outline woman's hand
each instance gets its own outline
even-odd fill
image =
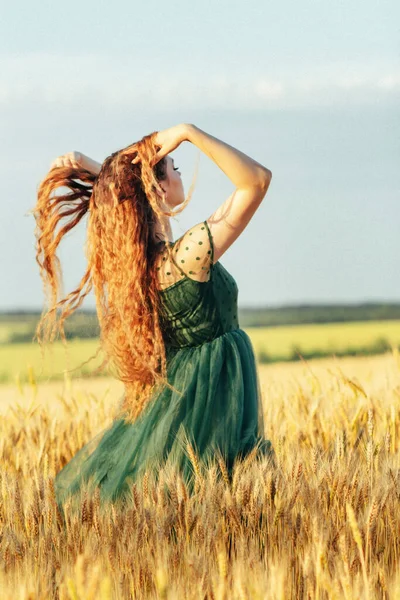
[[[178,147],[181,143],[187,139],[187,134],[188,124],[180,124],[158,132],[157,133],[154,138],[154,144],[160,147],[160,148],[152,160],[151,166],[153,166],[169,153]],[[134,164],[140,163],[140,157],[136,156],[131,162]]]
[[[96,175],[100,172],[101,164],[87,156],[82,153],[75,151],[73,151],[58,157],[51,163],[50,169],[54,168],[65,167],[69,167],[77,169],[83,168]]]

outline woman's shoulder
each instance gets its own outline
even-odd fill
[[[200,282],[206,282],[210,280],[213,263],[213,248],[211,234],[206,221],[203,221],[193,226],[173,242],[161,243],[161,249],[157,258],[156,270],[159,276],[161,290],[166,288],[180,280],[187,278]]]

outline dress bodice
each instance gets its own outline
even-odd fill
[[[238,287],[234,278],[219,261],[215,265],[213,261],[214,251],[213,239],[206,220],[195,225],[177,240],[170,245],[172,250],[172,261],[165,251],[161,254],[162,273],[173,278],[167,287],[159,290],[162,307],[161,320],[165,343],[169,348],[180,348],[186,346],[197,346],[239,327],[237,302],[238,298]]]

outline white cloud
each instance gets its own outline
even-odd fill
[[[255,72],[248,74],[223,72],[219,74],[215,65],[201,73],[183,72],[153,77],[159,71],[157,66],[150,63],[142,65],[142,71],[138,71],[137,65],[116,57],[112,59],[94,55],[61,56],[44,54],[32,54],[24,56],[0,57],[0,105],[6,107],[33,101],[45,105],[89,107],[93,104],[118,108],[154,109],[240,108],[244,109],[324,106],[346,104],[370,104],[379,100],[396,98],[400,92],[400,75],[393,66],[378,64],[328,64],[324,68],[307,65],[281,68],[275,63],[269,73]]]
[[[389,74],[379,79],[377,83],[380,88],[391,91],[398,91],[400,87],[400,74]]]

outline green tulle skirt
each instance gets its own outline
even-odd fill
[[[264,424],[260,388],[254,353],[250,339],[244,330],[237,328],[201,345],[170,350],[168,354],[168,380],[178,389],[184,392],[182,396],[165,387],[153,397],[134,423],[129,423],[122,418],[115,419],[107,429],[102,431],[80,449],[55,477],[55,490],[57,503],[61,509],[68,497],[78,495],[84,483],[91,490],[99,488],[101,502],[114,501],[127,497],[131,483],[139,480],[146,470],[153,470],[156,476],[161,466],[169,462],[176,466],[187,484],[189,491],[193,490],[194,467],[185,442],[190,442],[202,466],[210,465],[218,456],[223,456],[230,477],[236,460],[243,458],[257,446],[260,456],[271,458],[274,463],[274,451],[270,441],[264,437]]]

